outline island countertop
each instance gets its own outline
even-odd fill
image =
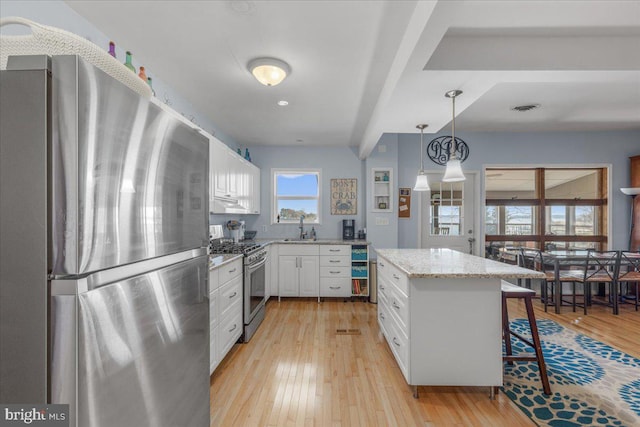
[[[463,253],[449,249],[376,249],[378,256],[384,258],[403,272],[410,278],[496,278],[501,279],[522,278],[541,279],[545,277],[544,273]]]

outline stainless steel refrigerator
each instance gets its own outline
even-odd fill
[[[7,69],[1,72],[0,102],[0,403],[69,403],[71,426],[209,426],[209,369],[207,268],[208,198],[208,142],[200,133],[77,56],[10,57]]]

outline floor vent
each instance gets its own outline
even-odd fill
[[[360,335],[361,333],[360,329],[336,329],[336,334],[339,335]]]

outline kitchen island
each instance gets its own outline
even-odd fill
[[[378,261],[378,323],[407,382],[412,387],[416,398],[419,385],[442,386],[489,386],[492,397],[496,386],[502,386],[501,281],[521,278],[538,279],[545,278],[542,273],[447,249],[377,249]]]

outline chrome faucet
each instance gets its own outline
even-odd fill
[[[302,240],[306,237],[306,233],[304,231],[303,221],[305,217],[303,216],[305,215],[301,215],[300,218],[300,224],[298,228],[300,229],[299,239]]]

